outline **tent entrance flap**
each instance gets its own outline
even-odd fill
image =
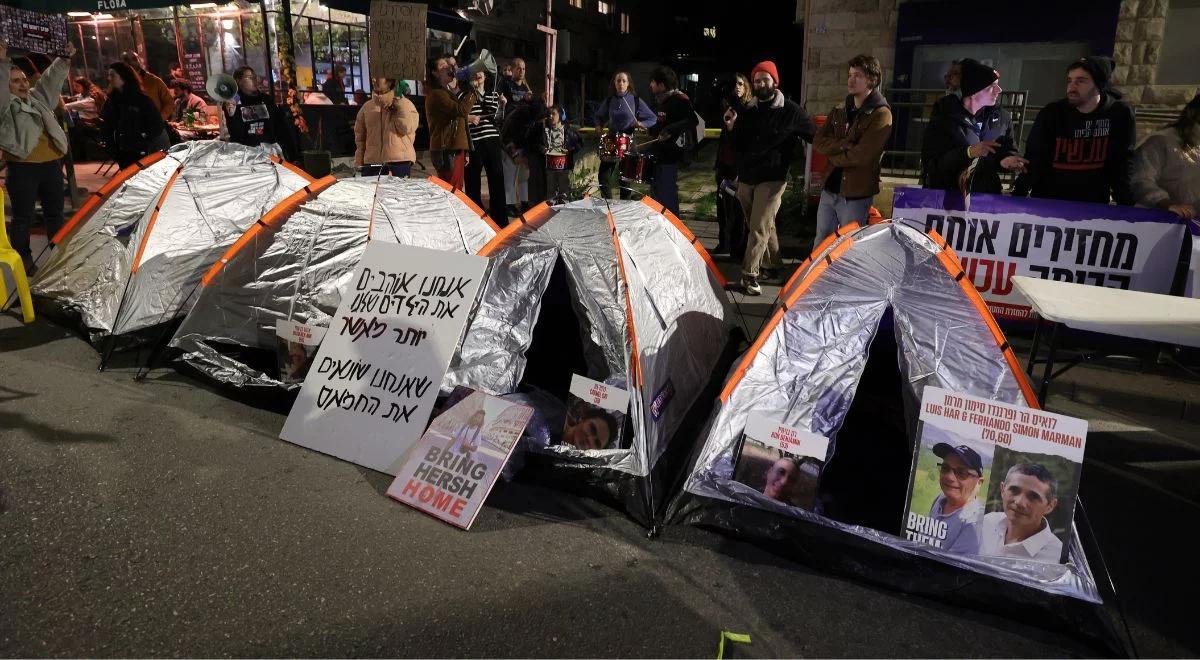
[[[572,373],[586,374],[588,370],[583,339],[579,328],[587,322],[578,313],[570,291],[565,263],[560,258],[556,258],[548,284],[543,294],[537,320],[533,328],[531,344],[526,353],[526,365],[521,384],[540,388],[562,401],[566,401]]]
[[[833,455],[822,471],[817,496],[821,514],[843,523],[864,526],[900,536],[913,444],[908,437],[903,397],[903,381],[898,361],[898,348],[893,334],[886,330],[891,324],[891,312],[889,308],[867,352],[866,362],[848,409],[835,437]]]

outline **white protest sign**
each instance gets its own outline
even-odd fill
[[[824,436],[783,424],[770,416],[751,413],[748,417],[745,432],[746,436],[770,448],[779,450],[798,457],[810,457],[822,461],[826,461],[829,440]]]
[[[427,13],[428,5],[418,3],[396,2],[389,0],[372,0],[370,7],[369,46],[369,63],[372,76],[399,79],[423,79],[426,59]]]
[[[327,328],[283,320],[276,320],[276,333],[278,337],[286,341],[300,344],[306,346],[319,346],[325,335]]]
[[[594,406],[623,414],[627,412],[629,404],[629,393],[625,390],[599,382],[577,374],[572,374],[572,378],[569,391],[573,395]]]
[[[1060,456],[1075,463],[1082,463],[1088,424],[1086,420],[953,392],[928,385],[924,390],[919,418],[923,422],[931,423],[968,440],[981,440],[1019,452],[1032,452]]]
[[[309,366],[304,384],[279,436],[283,439],[380,471],[395,474],[401,459],[423,432],[444,375],[458,343],[487,267],[487,258],[371,240],[350,281],[319,350]]]

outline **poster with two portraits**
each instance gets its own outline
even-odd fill
[[[960,555],[989,556],[1045,563],[1066,563],[1087,431],[1087,421],[961,394],[930,386],[924,389],[902,531],[906,539]],[[751,415],[734,459],[734,480],[786,505],[813,511],[829,440],[760,415]]]
[[[937,387],[925,387],[922,398],[919,430],[903,529],[906,538],[955,554],[999,557],[1048,563],[1066,563],[1087,433],[1086,420],[951,392]]]

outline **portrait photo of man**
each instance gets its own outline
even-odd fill
[[[984,508],[977,498],[983,479],[983,462],[979,452],[964,444],[955,446],[944,442],[932,446],[932,452],[942,460],[938,465],[941,494],[935,498],[928,513],[929,517],[946,525],[946,534],[942,548],[947,551],[968,554],[977,554],[979,550],[979,528],[984,516]]]
[[[979,554],[1060,563],[1063,551],[1063,543],[1054,533],[1047,518],[1059,504],[1058,481],[1046,467],[1038,463],[1022,462],[1009,468],[1000,487],[1002,510],[985,514],[983,518]]]

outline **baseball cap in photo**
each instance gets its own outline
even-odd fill
[[[966,445],[953,446],[945,442],[935,444],[932,448],[933,453],[940,458],[944,458],[951,454],[958,456],[966,466],[974,470],[982,476],[982,460],[979,454],[973,449]]]

